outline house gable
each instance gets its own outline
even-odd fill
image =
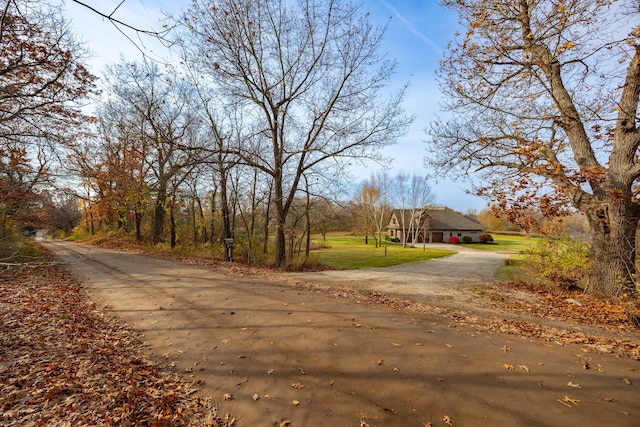
[[[397,237],[403,239],[406,237],[407,241],[413,241],[412,228],[410,224],[414,223],[413,232],[419,233],[415,238],[416,241],[427,240],[430,242],[441,241],[446,241],[447,238],[454,235],[460,237],[467,235],[471,237],[473,241],[479,241],[479,237],[482,233],[483,227],[476,219],[463,215],[447,207],[428,207],[430,208],[415,210],[412,217],[412,210],[406,210],[396,209],[393,211],[387,228],[391,237]],[[429,233],[423,237],[424,232]],[[414,227],[417,220],[418,226]]]

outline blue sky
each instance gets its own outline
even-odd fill
[[[406,112],[416,118],[406,136],[385,151],[385,155],[394,159],[389,174],[394,175],[399,172],[427,175],[430,171],[424,168],[426,129],[435,115],[442,115],[439,103],[441,97],[435,77],[435,71],[448,43],[453,37],[457,29],[457,17],[453,12],[442,7],[437,0],[364,0],[364,11],[370,12],[370,19],[380,23],[388,23],[388,29],[384,44],[385,53],[398,61],[398,72],[392,86],[398,88],[409,81],[409,88],[404,105]],[[115,29],[113,25],[73,2],[65,1],[66,15],[72,22],[73,30],[94,54],[89,63],[94,74],[100,74],[105,64],[118,61],[121,54],[128,59],[137,59],[142,55],[129,40]],[[162,12],[176,12],[188,6],[189,0],[126,0],[113,15],[126,23],[134,23],[139,27],[159,29]],[[464,193],[471,184],[443,179],[430,184],[436,195],[436,203],[464,212],[470,209],[482,210],[486,205],[485,200]],[[152,54],[166,55],[165,49],[148,39],[139,40],[135,34],[128,35]],[[119,4],[121,0],[86,0],[88,4],[109,13]],[[359,179],[364,179],[380,168],[374,163],[367,168],[354,170],[353,174]]]

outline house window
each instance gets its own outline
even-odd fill
[[[457,236],[460,237],[461,237],[462,233],[460,232],[458,232]]]
[[[392,218],[392,224],[395,225],[397,224],[396,218]]]

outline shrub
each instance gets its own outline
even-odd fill
[[[453,244],[457,244],[461,241],[460,240],[457,236],[450,236],[449,239],[449,243]]]
[[[485,243],[493,242],[494,241],[493,237],[489,234],[488,233],[484,233],[479,236],[479,238],[480,242]]]
[[[582,242],[573,241],[566,235],[558,239],[546,238],[539,239],[535,246],[523,253],[525,268],[531,272],[531,276],[540,284],[547,286],[551,285],[566,288],[577,286],[583,288],[591,266],[589,245]]]
[[[473,243],[473,239],[469,236],[464,236],[463,235],[462,240],[465,244],[469,244]]]

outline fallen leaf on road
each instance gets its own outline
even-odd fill
[[[601,400],[603,400],[607,402],[612,402],[616,401],[616,399],[612,397],[606,397]]]
[[[260,395],[258,393],[254,393],[256,394],[253,394],[252,398],[255,402],[256,401],[260,399]]]
[[[300,402],[297,400],[293,400],[292,403],[294,406],[299,406]]]
[[[376,362],[377,365],[382,365],[384,363],[383,359],[378,359]]]
[[[226,401],[234,400],[233,399],[233,395],[230,393],[225,393],[223,396],[223,400]]]
[[[583,369],[586,370],[590,368],[589,362],[585,360],[582,356],[578,355],[577,354],[580,363]]]
[[[570,382],[566,385],[569,387],[576,388],[581,388],[581,385],[579,384],[577,384]]]
[[[393,346],[398,347],[402,347],[402,345],[398,343],[392,343]]]
[[[510,347],[509,347],[505,345],[504,344],[501,348],[504,352],[508,352],[511,351]]]
[[[271,369],[266,372],[268,375],[273,375],[275,373],[274,369]]]
[[[291,422],[288,420],[283,420],[279,423],[279,427],[287,427],[291,426]]]
[[[301,382],[297,382],[291,385],[291,387],[295,389],[301,389],[305,387]]]
[[[301,367],[299,367],[298,370],[301,376],[302,375],[306,375],[306,371]]]
[[[623,377],[622,380],[625,384],[632,385],[632,383],[630,379],[631,378],[625,377]]]
[[[515,369],[514,366],[506,363],[503,363],[502,366],[504,369],[513,370]]]
[[[398,412],[394,409],[389,407],[385,407],[384,410],[385,411],[389,412],[395,415]]]
[[[527,365],[518,365],[518,368],[526,372],[531,372]]]
[[[443,420],[444,423],[448,425],[453,425],[453,420],[447,415],[445,415],[442,420]]]
[[[561,400],[562,399],[558,399],[558,401],[566,406],[571,407],[571,405],[578,405],[580,402],[580,400],[574,398],[568,397],[570,396],[566,396]]]

